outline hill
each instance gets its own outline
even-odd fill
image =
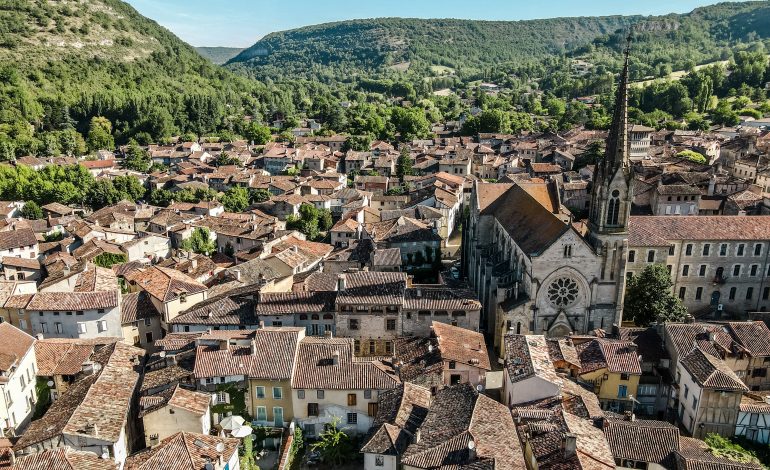
[[[204,57],[208,59],[215,64],[220,65],[224,64],[244,50],[243,48],[223,47],[196,47],[195,49]]]
[[[507,22],[496,21],[403,19],[393,18],[348,21],[316,25],[268,35],[229,61],[228,67],[278,79],[289,77],[320,77],[329,82],[353,76],[387,75],[407,71],[426,76],[437,76],[455,73],[462,78],[472,77],[481,78],[492,69],[509,69],[515,71],[541,64],[561,55],[582,56],[616,67],[627,29],[633,24],[635,31],[635,59],[643,66],[633,69],[642,76],[659,72],[656,68],[661,64],[683,69],[691,61],[698,63],[721,59],[737,43],[770,37],[770,6],[767,2],[720,3],[687,13],[652,17],[626,16],[563,18]]]
[[[0,158],[8,158],[9,154],[57,153],[65,145],[69,154],[72,140],[83,140],[69,131],[74,130],[85,137],[91,129],[90,120],[97,115],[108,119],[107,126],[117,142],[124,142],[131,136],[141,140],[158,139],[187,132],[197,134],[214,132],[229,127],[228,117],[243,108],[257,109],[266,88],[257,82],[238,77],[203,58],[191,47],[153,21],[142,16],[128,4],[117,0],[93,0],[73,2],[49,2],[42,0],[9,0],[0,5]]]

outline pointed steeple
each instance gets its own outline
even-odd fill
[[[632,38],[630,33],[627,37],[627,44],[624,53],[624,64],[617,90],[614,111],[611,125],[606,143],[605,157],[602,162],[606,181],[610,181],[618,169],[630,167],[629,151],[628,106],[629,62],[630,47]]]

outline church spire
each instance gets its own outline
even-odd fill
[[[629,157],[628,101],[629,67],[629,60],[630,48],[632,37],[630,33],[628,34],[626,47],[624,53],[624,64],[616,94],[615,107],[611,125],[606,143],[605,157],[602,162],[604,167],[604,175],[607,179],[606,182],[610,181],[619,168],[628,168],[630,164]]]

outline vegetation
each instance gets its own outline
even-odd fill
[[[287,468],[291,470],[296,470],[300,468],[301,463],[304,452],[304,440],[301,426],[296,425],[294,431],[293,438],[289,452]]]
[[[232,212],[242,212],[249,206],[250,194],[248,189],[239,186],[235,186],[228,189],[219,199],[227,211]]]
[[[95,265],[106,268],[110,268],[114,265],[124,263],[128,261],[128,258],[126,254],[106,253],[106,252],[100,254],[93,258],[93,261]]]
[[[335,416],[330,423],[326,425],[324,430],[319,436],[319,440],[311,445],[311,449],[320,453],[324,463],[327,465],[339,466],[344,464],[355,458],[357,452],[353,441],[349,435],[339,428],[339,418]]]
[[[677,153],[677,157],[684,158],[693,162],[703,164],[707,163],[706,157],[699,153],[692,150],[687,149]]]
[[[41,208],[36,202],[32,201],[26,201],[24,206],[21,210],[21,217],[28,219],[43,219],[43,213]]]
[[[301,204],[299,211],[299,216],[291,215],[286,218],[286,228],[290,230],[296,230],[304,234],[310,240],[314,240],[318,239],[320,231],[327,231],[333,226],[333,222],[331,214],[329,210],[325,209],[320,210],[310,204]]]
[[[204,57],[211,61],[213,64],[222,65],[243,51],[243,48],[223,47],[195,47],[196,51]]]
[[[741,463],[750,463],[759,464],[761,463],[754,452],[746,449],[739,444],[717,434],[711,433],[706,436],[705,441],[712,453],[717,456],[722,457]]]
[[[213,254],[216,250],[216,244],[211,238],[209,229],[204,227],[196,227],[193,231],[191,236],[183,241],[181,248],[186,251],[190,251],[195,253],[207,255]]]
[[[666,267],[661,264],[653,264],[645,267],[642,272],[627,279],[627,287],[624,306],[624,317],[632,319],[637,326],[647,326],[653,322],[672,321],[682,321],[687,314],[687,310],[679,299],[671,293],[672,282]]]

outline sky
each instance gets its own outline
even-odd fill
[[[627,15],[633,14],[654,15],[689,12],[696,7],[714,3],[718,0],[591,0],[587,1],[567,0],[534,1],[529,0],[294,0],[126,0],[141,13],[154,20],[193,46],[213,46],[248,47],[267,33],[334,21],[362,18],[385,17],[448,18],[492,20],[519,20],[570,16]]]

